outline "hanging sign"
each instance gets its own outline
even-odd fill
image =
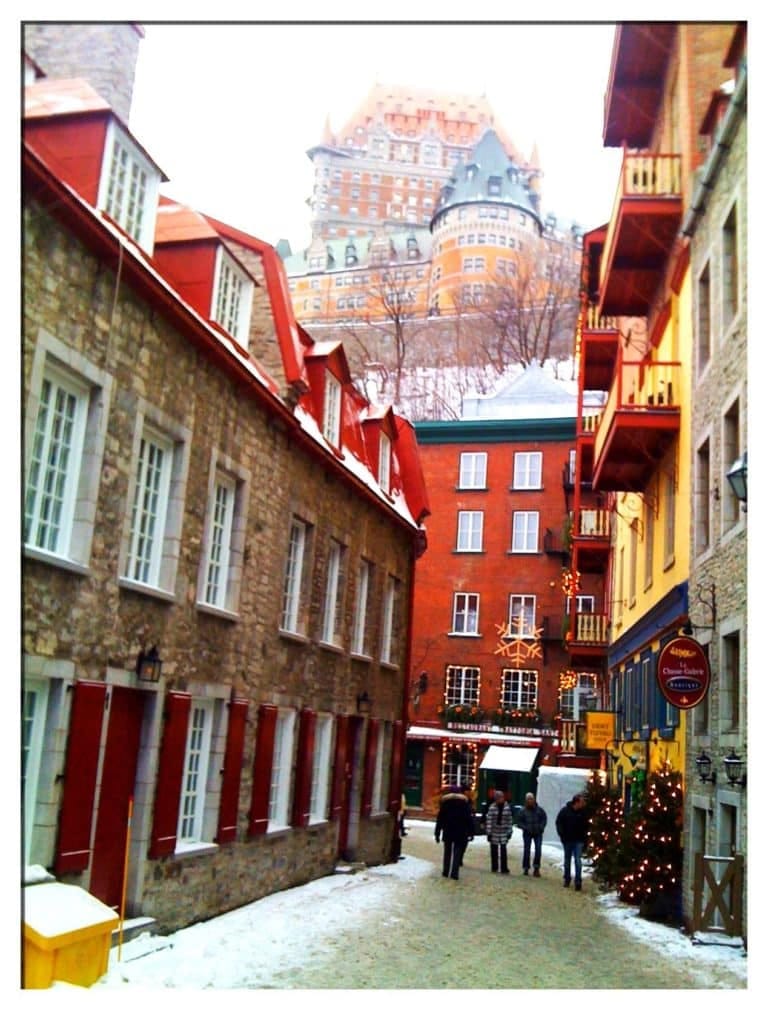
[[[663,697],[671,705],[680,709],[690,709],[700,703],[706,695],[709,688],[711,675],[708,658],[702,646],[695,640],[689,637],[678,637],[667,643],[659,652],[657,664],[657,681]]]

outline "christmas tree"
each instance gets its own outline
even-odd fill
[[[658,771],[648,776],[644,798],[627,824],[629,831],[624,841],[628,848],[627,861],[630,867],[619,882],[618,893],[622,901],[639,906],[641,916],[659,921],[680,921],[682,857],[681,833],[682,823],[682,789],[680,772],[672,772],[667,763]]]
[[[598,772],[593,772],[587,785],[586,794],[586,807],[588,819],[588,835],[585,855],[591,860],[592,876],[603,891],[616,887],[630,867],[627,837],[629,829],[625,820],[623,803],[619,791],[603,783]]]

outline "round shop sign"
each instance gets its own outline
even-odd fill
[[[660,651],[657,664],[657,681],[662,694],[668,703],[680,709],[688,709],[696,706],[706,695],[709,688],[711,674],[707,655],[699,643],[690,637],[678,637],[667,643]]]

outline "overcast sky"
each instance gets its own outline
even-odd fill
[[[323,24],[143,23],[146,34],[140,45],[130,127],[171,180],[164,192],[271,242],[287,237],[295,250],[307,244],[312,170],[306,151],[320,139],[327,116],[333,130],[340,128],[377,81],[486,95],[502,128],[526,158],[537,143],[543,173],[542,208],[594,228],[609,218],[617,181],[619,152],[602,147],[603,101],[609,74],[614,28],[611,23],[465,24],[430,22],[419,25],[391,21],[381,24]]]

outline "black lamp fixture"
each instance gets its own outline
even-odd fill
[[[148,651],[141,650],[138,655],[136,663],[136,674],[139,680],[146,682],[156,683],[160,680],[163,662],[159,655],[157,646],[153,645]]]
[[[731,466],[726,475],[728,481],[734,494],[740,502],[747,503],[747,453],[746,449],[742,456],[736,459]]]
[[[363,691],[357,695],[356,703],[357,705],[357,712],[360,714],[368,714],[371,712],[372,704],[372,700],[369,696],[367,691]]]
[[[722,760],[726,776],[730,785],[745,787],[747,782],[746,772],[744,769],[744,761],[737,755],[732,747],[730,754]]]
[[[716,772],[712,770],[712,760],[703,749],[701,755],[695,759],[696,768],[702,783],[710,782],[714,784],[716,781]]]

